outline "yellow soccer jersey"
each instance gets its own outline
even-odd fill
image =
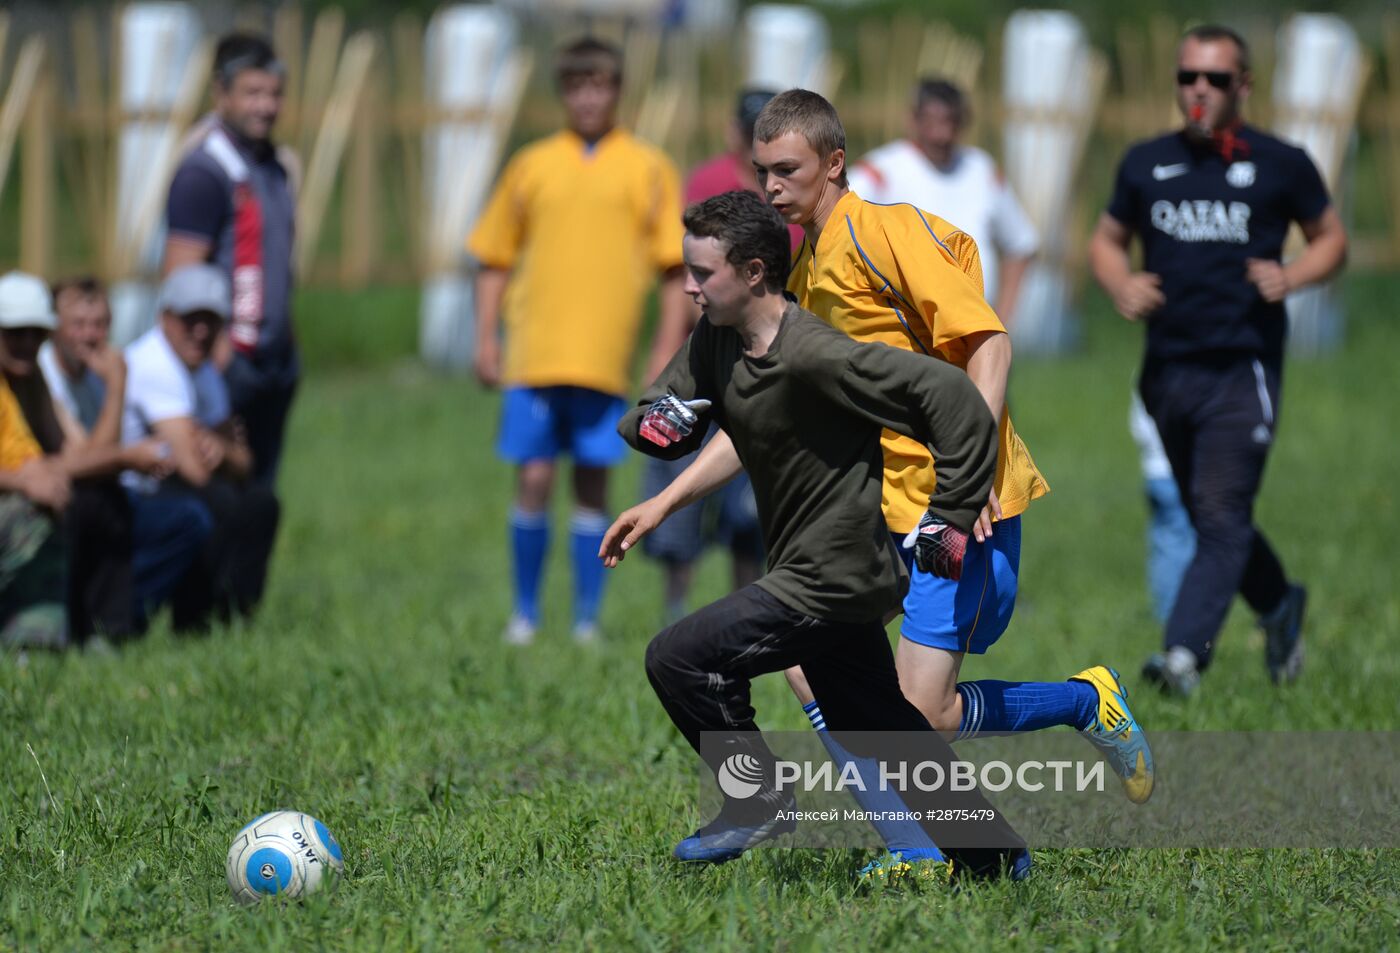
[[[909,205],[875,205],[849,192],[837,202],[814,250],[806,240],[796,255],[788,286],[802,306],[857,340],[878,342],[936,356],[966,370],[968,357],[965,337],[981,332],[1006,330],[983,296],[980,256],[973,238],[941,219]],[[934,480],[934,463],[926,445],[887,430],[882,437],[885,469],[883,508],[889,529],[903,534],[914,528],[926,509]],[[1000,442],[995,487],[1005,518],[1017,515],[1050,489],[1004,411],[1000,423]]]
[[[505,332],[503,379],[507,385],[584,387],[612,394],[625,394],[630,389],[629,368],[638,335],[645,296],[660,270],[682,265],[682,233],[679,173],[664,153],[617,128],[590,147],[573,132],[563,131],[525,147],[510,160],[467,244],[468,251],[486,266],[513,270],[502,309]]]
[[[26,463],[41,456],[41,451],[5,378],[0,377],[0,470],[7,471],[16,470]]]

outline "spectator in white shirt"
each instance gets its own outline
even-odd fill
[[[213,527],[187,571],[175,578],[163,574],[156,598],[171,594],[174,627],[178,630],[206,629],[213,616],[248,615],[260,599],[278,519],[278,501],[269,489],[248,483],[254,460],[238,422],[230,416],[229,391],[209,356],[230,310],[230,289],[223,272],[208,264],[194,264],[178,268],[167,277],[161,291],[158,324],[127,348],[128,380],[122,439],[129,445],[153,436],[169,445],[172,476],[160,481],[132,473],[125,477],[138,513],[138,536],[143,509],[154,513],[157,524],[176,515],[187,518],[197,504]]]
[[[850,189],[868,201],[884,204],[908,203],[940,217],[973,236],[982,259],[985,296],[1008,329],[1012,324],[1023,273],[1039,246],[1039,236],[991,156],[983,150],[959,142],[971,116],[967,98],[958,86],[942,78],[923,78],[916,86],[909,137],[888,143],[859,160],[849,171]]]

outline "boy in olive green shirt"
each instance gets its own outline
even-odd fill
[[[727,797],[719,816],[676,847],[681,860],[721,862],[791,828],[792,798],[776,788],[773,755],[757,733],[749,692],[752,677],[801,664],[834,732],[926,732],[928,760],[950,764],[953,752],[901,692],[882,620],[898,603],[906,580],[880,511],[881,429],[888,427],[932,445],[940,475],[929,509],[938,525],[969,530],[989,492],[996,466],[997,424],[966,374],[933,359],[881,345],[859,344],[783,298],[789,255],[788,233],[776,212],[752,193],[730,192],[690,207],[685,216],[686,289],[705,312],[696,330],[635,408],[618,425],[624,439],[641,451],[667,458],[693,451],[704,435],[699,416],[709,411],[730,436],[752,480],[769,556],[768,573],[756,583],[700,610],[658,634],[647,649],[647,675],[673,722],[715,771],[736,755],[760,766],[763,779],[758,795],[742,799]],[[991,820],[971,825],[924,820],[929,835],[953,857],[953,866],[976,876],[1028,873],[1029,857],[1020,838],[994,811]],[[600,554],[610,567],[671,512],[715,488],[683,476],[659,495],[622,514],[606,534]],[[906,791],[907,805],[929,819],[952,810],[991,811],[979,793]],[[853,754],[879,758],[881,735],[847,736]],[[935,559],[936,531],[920,535],[920,563]],[[717,745],[700,746],[704,732],[723,732]]]

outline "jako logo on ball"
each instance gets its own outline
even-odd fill
[[[763,776],[762,765],[752,754],[733,754],[724,760],[717,774],[718,784],[725,795],[737,799],[746,799],[757,793],[762,785]]]

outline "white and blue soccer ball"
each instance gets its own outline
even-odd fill
[[[275,895],[296,898],[311,894],[344,871],[341,846],[323,823],[309,815],[295,811],[277,811],[260,816],[240,830],[234,839],[227,856],[226,869],[227,882],[236,900],[244,904],[253,904],[265,897]]]

